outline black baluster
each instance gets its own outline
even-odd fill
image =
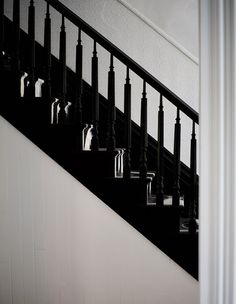
[[[146,178],[147,176],[147,149],[148,145],[147,128],[147,107],[146,88],[146,83],[147,82],[143,81],[143,90],[141,102],[141,140],[140,163],[140,169],[139,167],[140,174],[140,178]]]
[[[13,43],[12,54],[12,62],[13,80],[14,84],[13,85],[13,91],[14,91],[13,95],[17,97],[20,97],[20,81],[21,77],[20,68],[20,5],[19,0],[14,0],[13,5],[13,35],[12,39]]]
[[[196,138],[195,127],[195,123],[193,122],[192,130],[191,147],[190,166],[190,211],[189,209],[190,214],[189,227],[189,232],[191,233],[195,233],[197,229],[196,214],[196,198],[197,194],[196,183],[197,176],[196,169],[197,165],[196,152]]]
[[[65,21],[64,16],[62,16],[62,21],[60,35],[60,48],[59,52],[60,68],[60,76],[61,82],[60,80],[61,85],[60,89],[59,104],[58,123],[60,124],[66,122],[67,118],[66,109],[65,111],[66,103],[67,83],[67,79],[66,60],[66,40]]]
[[[79,28],[78,33],[78,42],[76,48],[76,86],[75,84],[76,89],[75,94],[76,94],[75,99],[75,123],[78,127],[77,148],[79,151],[83,149],[82,144],[83,146],[82,139],[82,100],[83,82],[82,77],[83,71],[82,67],[83,57],[83,48],[81,38],[81,31]]]
[[[126,178],[130,178],[131,168],[131,87],[129,75],[129,69],[127,66],[126,82],[124,86],[124,105],[125,125],[125,145],[124,164],[124,177]]]
[[[1,66],[2,68],[4,53],[4,0],[1,0],[0,5],[0,54]]]
[[[51,108],[52,114],[52,124],[58,124],[58,112],[59,100],[55,100],[52,104],[52,110]]]
[[[96,41],[94,41],[94,45],[92,61],[92,110],[92,121],[93,125],[92,134],[93,134],[91,144],[91,149],[96,152],[99,148],[99,136],[98,132],[99,118],[99,101],[98,82],[98,59],[97,54]]]
[[[28,97],[35,97],[35,48],[35,11],[34,2],[35,1],[31,0],[28,12],[28,25],[29,45],[29,65],[28,70],[28,83],[25,94]]]
[[[173,176],[173,200],[172,202],[173,206],[179,206],[180,198],[180,157],[181,137],[181,131],[180,116],[180,112],[178,108],[177,110],[177,114],[175,127],[174,142],[174,157]]]
[[[42,86],[42,96],[44,97],[51,98],[51,21],[50,16],[49,5],[47,2],[47,8],[45,20],[44,31],[44,61],[45,65],[44,82]]]
[[[156,183],[157,181],[156,194],[156,204],[162,206],[164,201],[164,184],[163,179],[164,181],[163,174],[163,170],[164,166],[163,165],[164,159],[163,155],[164,143],[164,119],[163,102],[163,98],[161,94],[160,97],[160,102],[158,116],[158,142],[157,161],[157,171],[156,176],[157,178]]]
[[[108,100],[109,104],[108,113],[108,119],[107,138],[107,150],[110,151],[114,151],[115,147],[116,147],[115,134],[115,108],[115,75],[113,63],[113,56],[111,53],[110,58],[110,69],[108,73]]]
[[[13,55],[12,53],[13,59],[13,67],[12,67],[14,71],[20,71],[20,60],[19,56],[20,52],[20,9],[19,0],[14,0],[13,5]]]

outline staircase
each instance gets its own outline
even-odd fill
[[[4,16],[4,1],[1,2],[0,17],[1,79],[3,79],[1,89],[2,99],[0,107],[0,114],[95,194],[146,237],[193,276],[198,279],[198,178],[196,170],[196,136],[195,129],[198,122],[198,114],[182,100],[160,82],[124,53],[57,0],[45,0],[46,16],[44,22],[44,46],[35,41],[35,12],[34,1],[30,0],[28,15],[28,34],[20,30],[20,0],[13,0],[13,22]],[[158,133],[157,141],[147,133],[147,84],[155,89],[159,97],[157,129]],[[166,102],[172,103],[176,108],[176,117],[174,143],[174,154],[170,153],[164,146],[164,107]],[[98,44],[110,53],[110,68],[108,74],[108,98],[99,94],[98,80],[98,66],[99,60],[97,50]],[[131,71],[143,80],[143,90],[141,99],[140,127],[131,120],[131,96],[132,86],[130,76]],[[190,168],[180,161],[181,139],[181,116],[183,112],[192,122]],[[66,66],[66,23],[68,19],[78,30],[78,42],[76,48],[76,60],[75,73]],[[124,113],[115,107],[115,80],[114,57],[122,62],[126,70],[126,78],[124,82]],[[82,33],[87,34],[93,41],[91,68],[91,86],[83,80],[83,54]],[[51,54],[51,8],[55,9],[61,16],[59,60]]]

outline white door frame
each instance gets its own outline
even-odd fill
[[[236,304],[236,160],[236,102],[235,98],[236,94],[235,76],[236,72],[235,56],[236,26],[235,22],[236,16],[236,0],[200,0],[200,264],[200,304]]]

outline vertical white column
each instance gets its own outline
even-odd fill
[[[236,13],[234,0],[200,0],[200,127],[201,131],[200,142],[200,294],[200,304],[236,304],[236,298],[236,211],[236,113],[235,74],[236,70],[235,59],[236,52],[235,43],[235,19]]]

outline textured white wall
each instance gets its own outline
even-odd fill
[[[199,41],[198,40],[198,0],[154,0],[145,1],[141,0],[117,0],[124,4],[128,4],[147,18],[174,40],[181,45],[194,56],[198,58]]]
[[[199,283],[159,250],[72,177],[8,123],[0,116],[0,234],[0,303],[4,304],[39,303],[56,304],[60,303],[99,304],[121,303],[126,304],[154,304],[158,303],[167,304],[199,304]]]
[[[122,5],[117,0],[91,0],[87,1],[71,0],[62,0],[62,2],[114,43],[173,91],[192,107],[198,111],[198,66],[170,43]],[[191,1],[190,10],[184,0],[168,0],[168,4],[164,1],[153,1],[146,5],[146,1],[134,3],[141,11],[156,22],[153,12],[157,11],[165,16],[162,23],[163,29],[174,32],[176,41],[180,43],[185,39],[185,44],[191,45],[196,49],[198,39],[195,27],[198,14],[198,8],[196,2]],[[148,86],[148,131],[155,139],[157,135],[157,115],[159,99],[159,94]],[[165,146],[173,152],[173,141],[176,110],[167,100],[164,104],[165,108]],[[107,97],[107,74],[109,67],[109,55],[103,48],[98,48],[99,62],[99,87],[102,94]],[[140,103],[142,88],[142,80],[131,73],[132,91],[132,118],[139,123],[140,117]],[[189,165],[189,159],[191,128],[191,122],[186,116],[182,114],[182,140],[181,159]],[[115,59],[116,83],[116,104],[118,108],[123,109],[123,87],[125,79],[125,67]],[[77,37],[76,29],[70,23],[66,22],[68,36],[67,41],[68,64],[72,69],[75,65],[75,48]],[[84,54],[84,78],[90,83],[91,72],[92,40],[83,34]],[[37,33],[36,37],[38,41],[43,41],[43,27],[42,18],[44,18],[45,8],[41,2],[36,2],[37,20]],[[53,18],[53,53],[58,56],[60,18]],[[23,17],[21,23],[23,28],[27,29],[27,8],[29,0],[22,0],[21,4]],[[189,33],[185,35],[187,30],[183,33],[182,29],[187,27],[192,29],[193,38]],[[11,3],[7,2],[6,6],[7,14],[11,16]],[[187,17],[176,26],[176,20],[183,19],[183,15],[187,16],[190,11],[192,18]],[[52,10],[52,17],[59,15]],[[182,18],[180,13],[182,4]]]

